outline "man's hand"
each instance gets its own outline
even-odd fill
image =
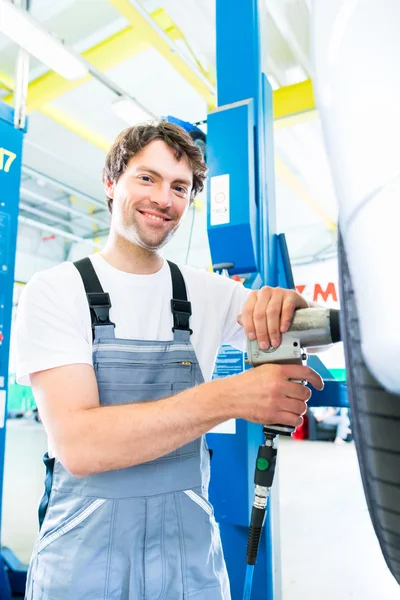
[[[270,346],[277,348],[281,342],[281,333],[285,333],[289,328],[292,322],[294,313],[296,309],[309,307],[308,302],[299,294],[296,291],[265,286],[259,290],[255,290],[251,292],[237,320],[243,327],[247,336],[252,340],[257,338],[260,348],[267,350]]]
[[[248,370],[241,374],[218,381],[229,388],[228,397],[233,404],[233,416],[264,425],[271,424],[280,424],[297,427],[303,423],[303,416],[307,409],[307,402],[311,395],[311,390],[297,381],[305,380],[315,388],[319,390],[323,389],[324,385],[320,375],[309,367],[301,365],[280,365],[266,364]]]

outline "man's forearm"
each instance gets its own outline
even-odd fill
[[[156,459],[200,436],[218,424],[233,416],[225,386],[218,381],[200,385],[178,394],[158,401],[128,405],[94,408],[80,411],[74,415],[74,423],[67,428],[70,432],[58,449],[59,458],[72,473],[78,476],[124,468]]]

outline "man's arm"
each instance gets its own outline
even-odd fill
[[[31,374],[31,382],[35,398],[54,453],[68,471],[76,476],[81,477],[94,473],[124,468],[155,459],[183,445],[205,433],[216,425],[230,418],[241,418],[258,423],[281,423],[294,426],[300,425],[311,391],[299,383],[292,383],[288,379],[307,380],[318,389],[322,389],[323,384],[318,374],[308,367],[296,365],[264,365],[236,376],[206,383],[159,401],[107,407],[100,407],[97,384],[93,367],[86,364],[74,364]]]

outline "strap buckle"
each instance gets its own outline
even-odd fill
[[[189,321],[191,314],[192,316],[191,304],[189,301],[185,301],[177,299],[171,299],[171,309],[173,314],[174,322],[174,326],[172,329],[173,333],[176,330],[188,330],[192,335],[193,331],[189,327]]]
[[[109,294],[104,292],[93,292],[87,293],[88,303],[89,301],[89,306],[94,317],[92,324],[93,328],[99,325],[115,325],[110,321],[109,316],[109,311],[112,305]]]

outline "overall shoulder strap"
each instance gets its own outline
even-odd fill
[[[73,263],[80,274],[83,282],[90,310],[93,334],[94,335],[95,327],[109,325],[116,326],[109,320],[109,311],[111,307],[110,295],[104,291],[101,285],[91,261],[90,258],[87,257]]]
[[[171,302],[171,308],[173,315],[174,322],[173,333],[177,330],[188,331],[192,334],[193,332],[189,327],[189,321],[192,313],[191,308],[191,304],[187,299],[187,295],[185,282],[181,272],[177,265],[167,260],[171,272],[173,295]]]

